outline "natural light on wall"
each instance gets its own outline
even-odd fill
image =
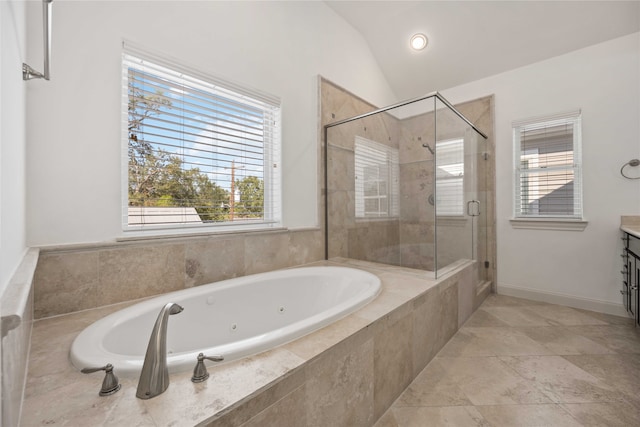
[[[278,225],[281,217],[280,144],[280,103],[278,99],[193,70],[126,45],[123,59],[123,172],[123,225],[125,230],[139,230],[196,227],[218,227],[222,226],[261,227]]]

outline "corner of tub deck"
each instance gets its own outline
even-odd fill
[[[30,248],[27,251],[16,271],[10,280],[8,285],[0,299],[1,303],[0,313],[2,313],[0,320],[1,337],[5,338],[10,331],[20,326],[25,316],[29,315],[30,309],[28,305],[29,298],[33,287],[33,281],[39,255],[39,248]]]

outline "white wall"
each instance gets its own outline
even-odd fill
[[[22,63],[26,61],[25,55],[26,45],[26,18],[24,2],[18,1],[0,1],[0,176],[0,296],[20,263],[26,250],[25,231],[26,227],[25,218],[25,152],[26,148],[25,125],[25,111],[26,87],[31,82],[23,82],[21,69]]]
[[[495,94],[498,292],[531,297],[618,313],[621,308],[621,245],[619,229],[620,215],[640,215],[640,180],[632,181],[622,178],[618,170],[628,160],[640,157],[640,32],[444,91],[443,95],[454,103],[490,94]],[[581,107],[583,120],[584,210],[588,225],[583,232],[513,229],[508,221],[512,216],[513,187],[511,121],[520,119],[570,110]]]
[[[183,61],[188,65],[282,97],[283,106],[283,145],[284,225],[290,227],[317,226],[317,74],[321,75],[379,105],[391,104],[395,98],[362,37],[322,2],[276,2],[96,1],[84,2],[55,0],[53,14],[52,81],[32,86],[28,96],[28,244],[34,246],[109,241],[121,235],[120,110],[121,42],[125,39]],[[38,13],[30,14],[30,26],[41,27]]]

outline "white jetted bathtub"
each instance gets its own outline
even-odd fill
[[[164,305],[172,302],[182,306],[185,311],[169,317],[167,343],[169,372],[192,369],[200,352],[208,356],[222,355],[227,362],[258,353],[303,336],[355,311],[375,298],[381,289],[380,281],[375,275],[356,269],[342,267],[322,266],[288,269],[237,278],[164,294],[126,308],[100,319],[81,332],[73,342],[70,352],[71,362],[78,368],[101,366],[111,363],[118,374],[131,375],[140,373],[151,332],[157,316]]]

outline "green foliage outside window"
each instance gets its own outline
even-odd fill
[[[179,156],[153,146],[153,144],[140,139],[138,135],[144,135],[143,127],[145,119],[155,116],[161,116],[163,112],[172,108],[172,101],[161,92],[150,95],[144,94],[129,85],[128,123],[128,188],[129,206],[148,207],[194,207],[203,222],[218,222],[246,218],[261,218],[263,214],[264,198],[264,181],[254,176],[249,176],[234,181],[239,200],[230,205],[230,192],[213,182],[208,175],[196,167],[187,169]],[[235,212],[229,212],[232,205]]]

